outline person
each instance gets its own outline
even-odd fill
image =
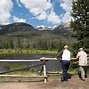
[[[59,59],[61,55],[61,60],[60,58],[61,62],[61,66],[63,71],[62,73],[61,80],[63,82],[64,81],[68,81],[69,77],[68,76],[67,70],[68,71],[70,64],[70,50],[69,52],[68,47],[69,46],[65,45],[63,50],[57,55],[58,60]]]
[[[79,75],[80,73],[79,77],[81,78],[81,80],[85,81],[85,79],[87,76],[87,54],[82,47],[81,49],[80,47],[78,54],[77,52],[77,56],[76,56],[79,62]]]

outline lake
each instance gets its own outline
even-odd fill
[[[13,64],[18,65],[22,67],[25,66],[25,67],[28,66],[38,64],[42,62],[0,62],[0,72],[8,71],[9,70],[6,66],[6,65]],[[40,59],[42,57],[46,57],[51,58],[49,57],[53,58],[56,56],[50,55],[34,55],[32,56],[25,56],[13,57],[9,57],[5,58],[5,60],[17,60],[22,59],[20,60],[24,59],[22,60],[27,60]],[[55,60],[57,61],[47,61],[46,64],[47,71],[56,71],[60,69],[60,64],[59,60]],[[40,71],[41,70],[41,66],[36,67],[32,68],[35,70],[33,71]],[[1,60],[2,60],[2,59],[1,58]],[[30,69],[29,68],[29,70],[30,70]],[[4,59],[3,59],[3,60],[4,60]]]
[[[19,68],[23,67],[25,67],[37,64],[42,63],[40,62],[0,62],[0,72],[8,71],[9,69],[5,66],[10,64],[14,65],[14,64],[19,66]],[[13,57],[9,57],[5,58],[5,60],[20,60],[18,59],[25,60],[29,60],[40,59],[42,57],[50,58],[54,58],[56,56],[54,55],[34,55],[30,56],[25,56]],[[56,61],[47,61],[46,64],[47,71],[56,71],[61,70],[61,68],[60,61],[58,60],[54,60]],[[41,66],[36,66],[38,67],[34,67],[28,70],[32,71],[30,70],[39,71],[41,70]],[[2,59],[1,58],[1,60],[2,60]],[[89,63],[89,62],[88,61],[88,63]],[[22,67],[20,67],[20,66],[21,66]],[[3,60],[4,60],[4,59],[3,59]]]

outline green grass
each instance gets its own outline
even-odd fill
[[[45,50],[38,50],[30,49],[32,50],[28,49],[16,49],[18,50],[12,49],[1,49],[0,51],[0,55],[1,57],[4,56],[2,57],[7,56],[13,56],[26,55],[30,55],[28,56],[33,55],[37,55],[35,54],[42,55],[46,55],[46,54],[50,55],[57,54],[57,51]]]
[[[23,65],[15,64],[6,64],[5,67],[10,70],[19,68],[24,67]]]
[[[24,70],[12,72],[8,73],[11,74],[15,74],[28,75],[33,75],[38,73],[36,72],[35,71],[35,67],[34,67]],[[26,67],[25,65],[13,64],[7,64],[4,66],[10,70],[17,69],[21,68]],[[72,69],[74,68],[70,68],[68,72],[73,75],[77,74],[78,72],[78,68]],[[62,74],[62,69],[58,71],[53,71],[58,73],[61,74]]]
[[[32,68],[25,70],[16,71],[8,73],[9,74],[14,74],[27,75],[38,74],[35,72],[35,68],[33,66]],[[8,64],[4,66],[10,70],[19,69],[27,66],[16,64]]]

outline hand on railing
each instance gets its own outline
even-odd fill
[[[45,57],[41,57],[40,59],[45,59]]]

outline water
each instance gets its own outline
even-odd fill
[[[0,62],[0,72],[8,71],[9,70],[6,66],[6,65],[11,64],[15,64],[21,66],[22,67],[23,66],[27,67],[25,66],[29,66],[41,63],[42,62]],[[5,60],[15,60],[22,59],[26,60],[39,59],[42,57],[52,57],[52,58],[56,56],[48,55],[34,55],[32,56],[25,56],[15,57],[11,57],[5,58]],[[56,71],[60,69],[60,64],[59,60],[55,61],[47,61],[46,64],[47,71]],[[41,70],[41,66],[36,66],[38,67],[34,67],[33,70],[36,71],[40,71]],[[30,70],[30,69],[29,68],[29,70]],[[4,59],[3,59],[3,60],[4,60]]]
[[[13,65],[15,64],[18,65],[22,67],[27,67],[28,66],[35,65],[36,63],[36,65],[42,62],[0,62],[0,72],[2,72],[10,70],[10,69],[7,68],[6,65],[10,64],[14,64]],[[15,57],[11,57],[5,58],[5,60],[17,60],[22,59],[26,60],[39,59],[42,57],[44,57],[51,58],[49,57],[53,58],[56,56],[54,55],[34,55],[32,56],[23,56]],[[57,71],[61,70],[61,68],[59,60],[54,60],[56,61],[47,61],[46,64],[47,71]],[[40,71],[41,70],[41,66],[36,66],[38,67],[34,67],[31,69],[28,70],[32,70],[33,69],[35,71]],[[89,67],[88,70],[89,72]],[[88,63],[89,63],[89,62],[88,61]],[[3,60],[4,60],[4,59],[3,59]]]

